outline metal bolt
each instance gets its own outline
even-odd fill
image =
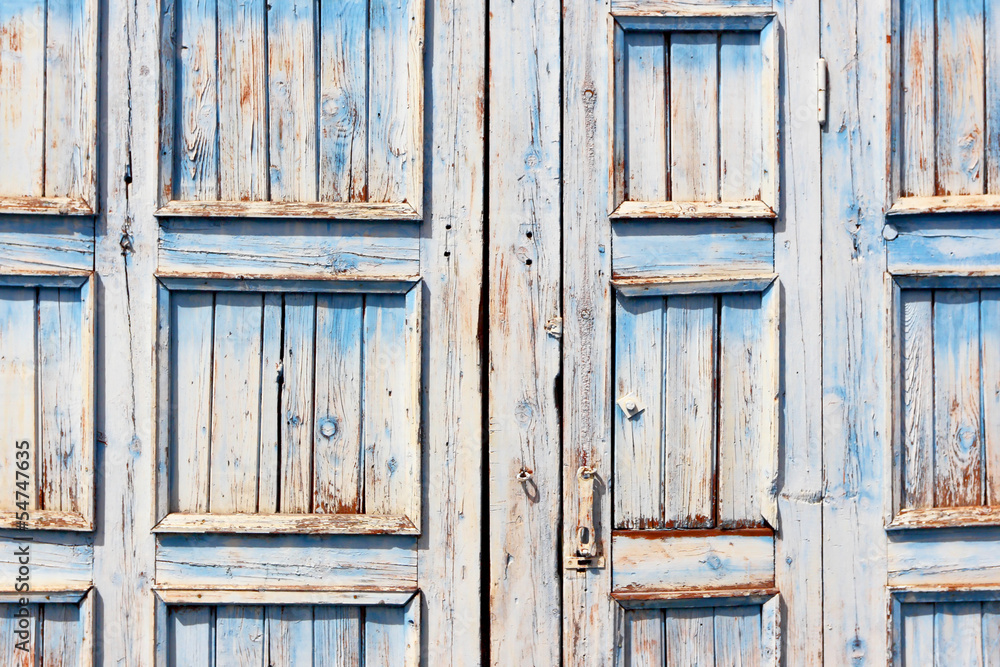
[[[337,429],[335,421],[331,419],[324,419],[320,425],[320,432],[323,436],[327,438],[331,438],[336,433]]]

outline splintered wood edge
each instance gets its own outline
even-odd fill
[[[950,508],[904,509],[899,512],[887,526],[887,530],[903,530],[927,528],[956,528],[974,526],[1000,526],[1000,507],[955,507]]]
[[[420,535],[420,529],[406,516],[388,515],[379,516],[336,514],[305,514],[297,515],[287,514],[267,515],[235,514],[192,514],[170,513],[155,525],[152,531],[157,534],[193,534],[210,533],[233,534],[291,534]]]
[[[237,218],[291,218],[327,221],[331,220],[382,221],[422,221],[422,215],[409,203],[296,202],[292,203],[263,201],[257,202],[225,201],[169,201],[154,213],[158,217]]]
[[[96,214],[93,208],[85,199],[77,198],[35,197],[0,196],[0,214],[23,214],[65,216],[92,216]]]
[[[740,274],[704,274],[696,276],[679,276],[664,278],[620,278],[611,280],[612,286],[622,295],[628,297],[664,295],[676,295],[741,292],[764,292],[775,280],[778,275],[773,273],[759,274]]]
[[[58,530],[65,531],[86,532],[94,530],[94,522],[80,513],[45,510],[34,510],[29,512],[30,518],[26,521],[17,520],[17,512],[11,511],[0,512],[0,529],[23,530]]]
[[[416,588],[363,590],[311,588],[262,589],[232,588],[201,588],[195,589],[158,586],[153,589],[157,598],[166,605],[212,605],[223,604],[278,605],[291,604],[364,606],[369,605],[404,606],[419,592]]]
[[[927,196],[903,197],[898,199],[887,212],[887,216],[895,216],[946,213],[987,213],[1000,211],[1000,195],[950,195],[948,196]]]
[[[313,277],[303,278],[290,277],[276,278],[272,276],[258,277],[252,275],[210,276],[182,273],[157,273],[157,280],[168,290],[276,292],[313,292],[336,293],[354,292],[371,293],[407,293],[420,282],[420,276],[362,277],[347,279],[333,277],[326,279]]]
[[[662,219],[708,219],[712,220],[727,219],[776,219],[777,215],[772,207],[760,200],[736,202],[705,202],[671,201],[656,202],[626,201],[620,204],[609,216],[616,221]]]
[[[614,590],[610,596],[623,608],[630,609],[669,607],[739,606],[751,604],[763,604],[778,594],[778,589],[773,587],[699,589],[679,590],[650,590],[634,591]]]

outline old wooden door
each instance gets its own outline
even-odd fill
[[[4,0],[0,5],[0,588],[0,665],[359,665],[471,664],[479,660],[480,421],[481,417],[478,328],[482,267],[484,8],[474,2],[406,0],[109,0]]]

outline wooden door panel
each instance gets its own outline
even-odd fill
[[[620,610],[620,643],[616,663],[619,667],[706,666],[717,665],[764,666],[780,664],[776,655],[777,601],[773,599],[761,604],[730,601],[719,606],[670,606],[662,608],[632,608]]]
[[[775,216],[776,113],[774,56],[775,42],[768,14],[724,17],[708,11],[696,17],[668,11],[660,13],[646,9],[614,11],[615,95],[615,163],[620,166],[614,176],[616,216],[624,218],[706,217],[770,218]]]
[[[267,4],[260,0],[232,3],[213,0],[173,0],[164,6],[160,139],[162,150],[160,170],[161,215],[324,217],[419,220],[423,193],[423,3],[419,0],[350,2],[321,7],[308,1]]]
[[[764,516],[773,516],[773,462],[775,458],[775,383],[774,336],[776,331],[775,292],[769,287],[766,292],[735,292],[626,297],[619,289],[616,317],[616,339],[615,506],[615,528],[738,528],[764,525]],[[657,287],[647,283],[643,287],[647,294]]]
[[[0,211],[12,212],[90,215],[95,208],[97,119],[97,2],[90,0],[18,0],[4,4],[0,14],[0,86],[4,91],[0,111]]]
[[[302,664],[317,667],[349,667],[353,665],[384,665],[388,667],[417,665],[418,602],[399,606],[351,606],[323,604],[265,605],[238,604],[160,605],[159,612],[164,615],[166,654],[165,665],[272,665],[276,667],[297,667]]]
[[[157,531],[266,530],[284,532],[417,532],[419,524],[419,479],[420,287],[407,282],[358,284],[356,293],[330,282],[297,282],[291,285],[217,281],[208,283],[174,278],[160,286],[161,390],[159,409],[163,474],[157,483],[162,513]]]
[[[32,667],[44,665],[89,667],[94,664],[93,653],[94,593],[71,595],[45,601],[40,598],[24,605],[6,601],[0,605],[0,640],[5,642],[4,664],[13,667]]]

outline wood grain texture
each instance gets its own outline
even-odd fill
[[[714,389],[716,369],[716,301],[714,296],[668,296],[664,324],[666,340],[664,384],[665,472],[664,526],[676,528],[712,527],[714,523],[716,452],[716,421]]]
[[[53,604],[43,606],[41,629],[42,645],[40,664],[53,667],[68,667],[84,664],[89,658],[85,659],[83,653],[83,639],[86,629],[82,626],[81,611],[77,605],[63,604]]]
[[[313,609],[313,663],[315,667],[358,667],[362,664],[360,655],[362,635],[361,611],[358,607],[318,606]]]
[[[346,0],[342,2],[321,3],[319,21],[320,52],[324,54],[319,67],[319,127],[318,138],[319,198],[323,201],[354,202],[367,200],[368,138],[368,52],[367,48],[368,4],[365,0]]]
[[[774,245],[773,226],[766,222],[699,221],[695,222],[644,222],[613,223],[613,265],[615,278],[638,277],[661,277],[667,275],[695,275],[705,272],[733,273],[738,272],[771,273],[774,266]]]
[[[562,216],[567,223],[563,231],[563,317],[562,460],[564,489],[575,488],[578,468],[585,465],[592,467],[605,486],[613,473],[612,436],[613,351],[611,323],[613,303],[608,283],[611,272],[611,251],[616,251],[607,217],[611,207],[608,167],[613,163],[609,117],[613,96],[609,81],[613,58],[607,18],[611,10],[611,0],[600,0],[590,3],[567,3],[562,10],[563,51],[566,55],[562,67],[562,179],[563,183]],[[607,569],[591,569],[579,572],[564,569],[562,585],[562,655],[580,667],[594,667],[613,664],[616,626],[613,603],[610,598],[610,577]],[[594,499],[595,537],[598,553],[609,554],[612,511],[611,494],[599,487]],[[562,559],[574,555],[575,534],[580,516],[579,499],[569,497],[563,505]]]
[[[0,472],[9,491],[0,498],[0,510],[16,511],[18,500],[26,501],[27,507],[33,510],[38,508],[39,492],[36,470],[39,450],[37,438],[36,410],[37,356],[36,326],[37,316],[37,289],[9,287],[0,289],[0,391],[0,422],[4,437],[0,445]],[[20,458],[27,459],[27,467],[18,475],[18,450],[26,451]],[[16,482],[26,483],[21,490],[25,495],[19,499],[15,494]],[[19,447],[17,443],[26,443],[26,447]]]
[[[664,461],[664,342],[665,300],[657,297],[637,298],[617,298],[615,343],[616,399],[632,395],[642,411],[630,417],[620,405],[615,410],[615,510],[614,527],[624,529],[658,528],[663,526],[665,476],[669,474]]]
[[[362,405],[361,374],[363,297],[359,295],[318,295],[316,317],[315,396],[313,439],[313,511],[319,513],[362,512],[362,492],[363,468],[361,436],[361,414],[356,406]]]
[[[984,490],[984,505],[1000,505],[1000,337],[1000,290],[981,290],[980,295],[980,343],[982,394],[983,464],[985,469]]]
[[[771,405],[764,356],[773,352],[765,342],[768,337],[760,294],[731,294],[720,297],[718,382],[717,518],[719,527],[746,527],[762,525],[762,500],[760,496],[763,483],[766,448],[774,447],[767,425],[767,411]]]
[[[890,21],[885,4],[848,0],[830,0],[820,5],[820,45],[832,77],[828,98],[829,126],[821,135],[823,174],[852,174],[850,179],[827,178],[822,189],[822,316],[823,465],[822,524],[824,582],[838,582],[823,587],[823,659],[828,665],[883,661],[887,653],[886,610],[886,541],[882,511],[891,482],[885,478],[889,451],[885,385],[888,364],[885,351],[888,339],[884,283],[885,243],[881,231],[888,192],[886,120]]]
[[[306,0],[291,0],[267,5],[267,81],[270,193],[271,201],[315,201],[317,197],[317,53],[315,31],[317,3]]]
[[[214,609],[206,606],[193,606],[170,608],[167,640],[171,658],[168,662],[169,667],[183,667],[187,665],[202,665],[211,664],[213,653]]]
[[[176,78],[176,102],[175,137],[172,142],[174,167],[172,176],[173,192],[175,198],[212,201],[220,199],[219,111],[219,73],[217,60],[220,55],[218,39],[217,0],[184,0],[176,4],[179,27],[177,36],[178,58],[173,74]],[[166,109],[165,113],[172,113],[173,109]]]
[[[722,201],[758,200],[762,195],[761,189],[764,164],[771,158],[765,154],[764,132],[771,129],[764,126],[763,104],[773,104],[773,99],[763,99],[771,91],[765,89],[760,33],[722,32],[719,38],[718,64],[720,189],[719,196]]]
[[[901,611],[903,616],[901,625],[903,636],[896,639],[902,644],[901,655],[902,667],[909,667],[928,664],[928,661],[933,661],[934,641],[934,604],[907,604],[902,606]]]
[[[673,200],[714,201],[719,200],[719,159],[718,36],[713,33],[676,33],[670,36],[670,143],[671,147],[670,192]]]
[[[409,78],[407,74],[412,66],[409,62],[407,45],[409,33],[411,5],[419,4],[410,0],[369,0],[368,135],[368,200],[375,202],[405,201],[407,180],[413,177],[409,154],[419,149],[412,141],[410,118]]]
[[[82,452],[91,445],[84,441],[84,403],[89,393],[85,388],[83,324],[83,307],[80,290],[41,288],[38,293],[38,407],[39,433],[37,469],[41,509],[79,513],[85,505],[81,486],[89,482],[83,478]]]
[[[285,420],[281,397],[284,377],[283,357],[285,350],[283,338],[284,326],[284,295],[275,293],[264,293],[263,298],[263,312],[261,358],[260,426],[259,434],[257,512],[261,514],[278,513],[281,509],[280,488],[282,484],[283,462],[281,451]],[[306,356],[310,352],[299,350]],[[156,526],[161,529],[163,520]]]
[[[713,638],[714,634],[712,609],[698,609],[679,608],[665,610],[665,627],[666,663],[667,667],[680,667],[713,663],[715,658]]]
[[[898,83],[900,100],[898,113],[902,116],[898,140],[900,191],[903,196],[929,195],[937,193],[936,174],[937,159],[935,141],[936,82],[935,75],[935,4],[933,0],[906,0],[900,3],[899,31],[900,47]]]
[[[98,89],[95,75],[98,65],[96,4],[85,0],[48,0],[46,4],[47,16],[45,28],[46,41],[45,84],[45,183],[44,192],[47,197],[65,197],[84,201],[94,205],[95,167]]]
[[[258,444],[260,420],[262,313],[263,306],[261,294],[234,293],[220,293],[216,296],[213,362],[212,432],[210,506],[213,513],[256,512],[258,485]]]
[[[93,221],[70,218],[49,218],[42,220],[28,215],[4,215],[0,222],[0,274],[80,274],[92,271],[94,267],[94,248]]]
[[[631,610],[624,612],[625,636],[623,650],[624,656],[619,665],[633,667],[645,666],[652,667],[661,667],[665,662],[667,649],[664,639],[664,612],[659,609]]]
[[[293,665],[305,667],[312,667],[314,663],[314,630],[313,607],[304,605],[265,606],[266,641],[264,665]]]
[[[216,613],[215,638],[215,655],[214,664],[218,667],[255,667],[263,663],[265,653],[264,638],[264,608],[259,606],[226,606],[218,606]]]
[[[15,615],[20,608],[12,604],[5,604],[0,607],[0,637],[9,647],[0,658],[0,664],[4,667],[34,667],[38,660],[42,651],[39,632],[42,606],[33,604],[26,607],[29,615],[24,628],[19,624],[20,619]],[[25,630],[29,633],[27,638],[16,633]],[[23,650],[15,648],[22,641]]]
[[[171,420],[172,464],[170,471],[171,492],[171,511],[188,512],[207,512],[209,507],[210,487],[210,458],[215,308],[215,294],[205,292],[179,292],[171,296],[171,381],[170,415],[164,416]]]
[[[938,195],[984,194],[985,169],[985,100],[984,67],[985,59],[983,3],[972,0],[956,0],[938,8],[936,26],[937,113],[935,131]]]
[[[935,603],[934,628],[934,647],[933,664],[960,667],[980,667],[983,663],[982,622],[982,604],[978,602]]]
[[[41,197],[44,193],[45,55],[46,3],[42,0],[16,0],[5,4],[0,13],[0,87],[5,93],[0,101],[0,124],[3,128],[0,146],[0,194],[24,197]]]
[[[624,123],[627,144],[625,148],[626,198],[635,201],[658,201],[670,199],[668,185],[670,181],[669,173],[667,80],[668,66],[667,37],[662,33],[625,32],[624,37],[624,81],[618,84],[625,87]]]
[[[220,195],[222,200],[249,201],[269,200],[268,138],[267,111],[266,12],[264,0],[239,0],[222,4],[217,11],[219,48],[219,107]]]
[[[284,312],[280,421],[280,451],[279,472],[280,486],[279,511],[283,513],[305,513],[311,510],[313,473],[312,469],[314,434],[314,400],[316,320],[316,294],[286,294],[284,298]]]
[[[483,315],[482,292],[484,265],[482,254],[486,157],[484,151],[487,51],[481,40],[487,29],[486,3],[481,0],[457,3],[446,0],[430,0],[427,5],[426,48],[436,66],[427,69],[427,158],[424,162],[429,195],[420,249],[420,268],[424,278],[423,322],[425,339],[422,376],[430,407],[423,414],[422,482],[427,509],[422,514],[419,559],[421,578],[423,659],[436,665],[456,666],[481,663],[482,622],[478,614],[453,614],[454,609],[473,609],[480,604],[481,584],[480,558],[484,548],[479,517],[487,510],[482,498],[484,446],[480,445],[484,423],[481,380],[484,372],[478,330]]]
[[[983,502],[983,471],[981,417],[980,342],[979,295],[977,291],[955,290],[937,290],[934,295],[934,467],[935,505],[940,507],[978,505]]]
[[[985,193],[993,195],[1000,193],[1000,50],[996,41],[1000,35],[1000,12],[994,4],[984,1],[984,15],[985,63],[984,67],[985,83],[985,127],[986,131],[985,142]]]
[[[766,663],[763,650],[761,608],[754,606],[733,606],[714,608],[714,652],[716,665],[732,665],[742,667],[756,667]]]
[[[904,290],[902,294],[902,354],[901,358],[902,370],[903,468],[902,506],[918,508],[934,506],[935,471],[934,464],[934,387],[934,369],[932,292],[928,290]]]

